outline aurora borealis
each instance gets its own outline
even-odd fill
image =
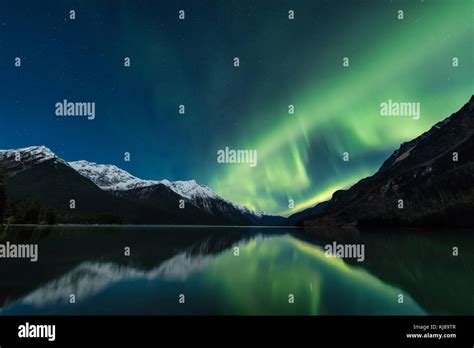
[[[0,3],[0,149],[44,144],[66,160],[85,159],[100,163],[113,163],[139,177],[148,179],[195,180],[210,187],[224,198],[255,209],[287,215],[330,198],[335,190],[347,187],[376,171],[382,163],[401,143],[412,139],[460,108],[474,92],[474,2],[470,0],[370,1],[271,0],[209,1],[7,1]],[[97,104],[95,120],[56,118],[53,104],[64,99],[93,101]],[[380,104],[389,100],[420,102],[420,119],[380,117]],[[224,164],[216,162],[216,152],[227,147],[258,150],[258,165]],[[69,9],[76,10],[77,18],[73,21],[67,18]],[[123,57],[131,57],[131,67],[123,67]],[[131,152],[131,162],[123,162],[123,152]],[[21,69],[14,66],[14,57],[22,57]],[[187,12],[184,20],[177,19],[180,8]],[[184,116],[177,112],[181,103],[187,107]],[[240,57],[240,67],[233,67],[233,57]],[[288,10],[295,10],[294,20],[288,20]],[[343,67],[343,57],[349,57],[349,67]],[[294,105],[295,114],[288,114],[288,105]],[[343,161],[343,152],[349,152],[350,161]],[[288,209],[288,199],[294,200],[294,209]],[[403,10],[404,19],[398,19],[398,10]],[[459,66],[453,67],[453,57],[458,58]]]

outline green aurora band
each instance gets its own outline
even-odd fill
[[[275,111],[270,104],[267,110],[254,110],[253,118],[258,119],[259,115],[271,113],[275,122],[261,131],[253,131],[242,138],[238,148],[258,150],[258,165],[254,168],[244,165],[227,165],[218,170],[208,184],[224,198],[254,209],[287,215],[329,199],[334,191],[350,187],[359,180],[376,172],[385,158],[403,142],[414,138],[457,110],[467,101],[474,91],[473,59],[474,55],[473,1],[436,1],[425,7],[424,4],[405,12],[405,20],[396,20],[396,7],[387,7],[388,15],[395,17],[384,27],[371,27],[366,17],[354,19],[350,26],[354,31],[350,35],[334,37],[351,53],[345,55],[340,46],[323,54],[329,56],[315,72],[308,71],[309,81],[298,90],[289,104],[295,105],[295,114],[289,116],[287,106]],[[380,103],[389,101],[419,102],[421,106],[420,119],[416,120],[411,117],[380,117]],[[364,41],[369,30],[380,30],[384,33],[376,42]],[[341,59],[347,55],[350,59],[350,67],[343,67]],[[344,162],[342,156],[346,150],[350,155],[350,162]],[[452,67],[453,56],[459,58],[459,67]],[[294,200],[294,209],[288,209],[288,199]],[[355,42],[362,47],[354,50]]]

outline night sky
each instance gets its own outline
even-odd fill
[[[296,201],[293,212],[329,198],[335,190],[347,187],[376,171],[384,160],[404,141],[410,140],[460,108],[474,92],[474,2],[470,0],[406,1],[373,0],[361,1],[200,0],[180,1],[34,1],[2,0],[0,4],[0,148],[7,149],[44,144],[67,161],[83,159],[100,163],[112,163],[144,179],[195,180],[210,187],[226,199],[257,209],[275,213],[288,214],[288,199]],[[56,117],[54,104],[63,100],[96,102],[96,118],[92,121],[82,117]],[[215,152],[227,146],[234,149],[257,149],[258,164],[254,169],[246,164],[218,164]],[[408,117],[381,117],[380,103],[390,100],[421,103],[421,115],[419,121]],[[124,67],[123,57],[131,57],[131,67]],[[186,106],[186,115],[177,113],[180,103]],[[341,160],[345,150],[351,155],[349,163]],[[185,10],[186,20],[178,20],[179,9]],[[240,57],[240,68],[233,67],[233,57]],[[288,20],[288,10],[295,10],[295,20]],[[124,152],[131,152],[131,162],[124,162]],[[76,10],[76,20],[69,19],[69,10]],[[459,58],[459,67],[452,67],[452,57]],[[23,60],[20,68],[14,66],[16,56]],[[343,57],[349,57],[350,67],[343,67]],[[295,105],[295,114],[288,114],[289,104]],[[404,20],[397,19],[399,9],[404,10]]]

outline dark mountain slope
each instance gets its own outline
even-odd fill
[[[182,197],[163,185],[155,185],[150,196],[142,200],[138,199],[134,191],[143,189],[125,191],[118,195],[101,189],[92,182],[67,165],[57,160],[47,160],[19,172],[7,180],[8,195],[18,200],[37,201],[51,208],[70,213],[97,215],[108,215],[116,217],[121,223],[146,224],[158,223],[163,224],[206,224],[229,223],[226,219],[212,216],[201,211],[189,204],[183,209],[179,209],[179,201]],[[73,211],[69,207],[71,198],[75,200],[76,207]]]
[[[29,168],[21,171],[8,178],[7,183],[8,196],[17,200],[37,201],[51,208],[70,213],[93,214],[106,214],[122,218],[127,217],[131,219],[139,213],[138,207],[130,207],[130,202],[124,199],[118,199],[111,194],[103,191],[90,181],[79,174],[67,165],[57,160],[53,159],[44,161]],[[76,209],[70,209],[70,202],[71,198],[75,200],[76,205]]]
[[[415,139],[404,144],[387,159],[376,174],[362,180],[349,189],[335,192],[331,200],[319,211],[313,214],[299,213],[304,217],[297,220],[297,224],[331,226],[354,225],[364,226],[382,224],[386,225],[433,226],[474,226],[474,222],[471,216],[474,212],[474,96],[460,110],[443,121],[436,124],[431,129]],[[403,209],[399,208],[401,201],[403,201]]]
[[[156,213],[149,216],[142,217],[142,221],[148,221],[152,223],[157,221],[161,222],[167,215],[175,217],[167,222],[173,224],[229,224],[234,223],[237,215],[228,218],[220,215],[214,215],[204,211],[187,200],[184,203],[184,209],[180,209],[180,201],[184,198],[165,185],[161,184],[123,191],[114,191],[113,194],[119,198],[124,198],[135,203],[146,207]]]
[[[33,146],[27,148],[12,150],[0,150],[0,170],[7,175],[6,186],[9,199],[8,208],[1,202],[1,213],[8,211],[5,217],[9,223],[86,223],[171,224],[250,225],[272,223],[277,224],[283,218],[256,213],[244,207],[236,205],[221,198],[207,187],[199,185],[194,181],[183,182],[155,181],[145,181],[134,177],[117,167],[109,165],[102,165],[81,161],[81,172],[68,163],[59,158],[49,149],[43,146]],[[111,181],[123,190],[104,189],[97,184]],[[75,200],[75,209],[70,208],[70,200]]]

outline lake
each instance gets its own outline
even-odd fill
[[[5,315],[279,315],[413,315],[436,314],[474,314],[474,239],[470,231],[431,231],[401,230],[389,231],[375,230],[361,233],[356,230],[314,231],[286,228],[183,227],[175,226],[10,226],[0,235],[0,242],[38,244],[39,256],[37,263],[24,259],[0,259],[0,314]],[[365,255],[363,262],[347,258],[327,257],[324,246],[334,239],[341,243],[356,243],[364,245]],[[453,247],[458,247],[459,255],[453,257]]]

